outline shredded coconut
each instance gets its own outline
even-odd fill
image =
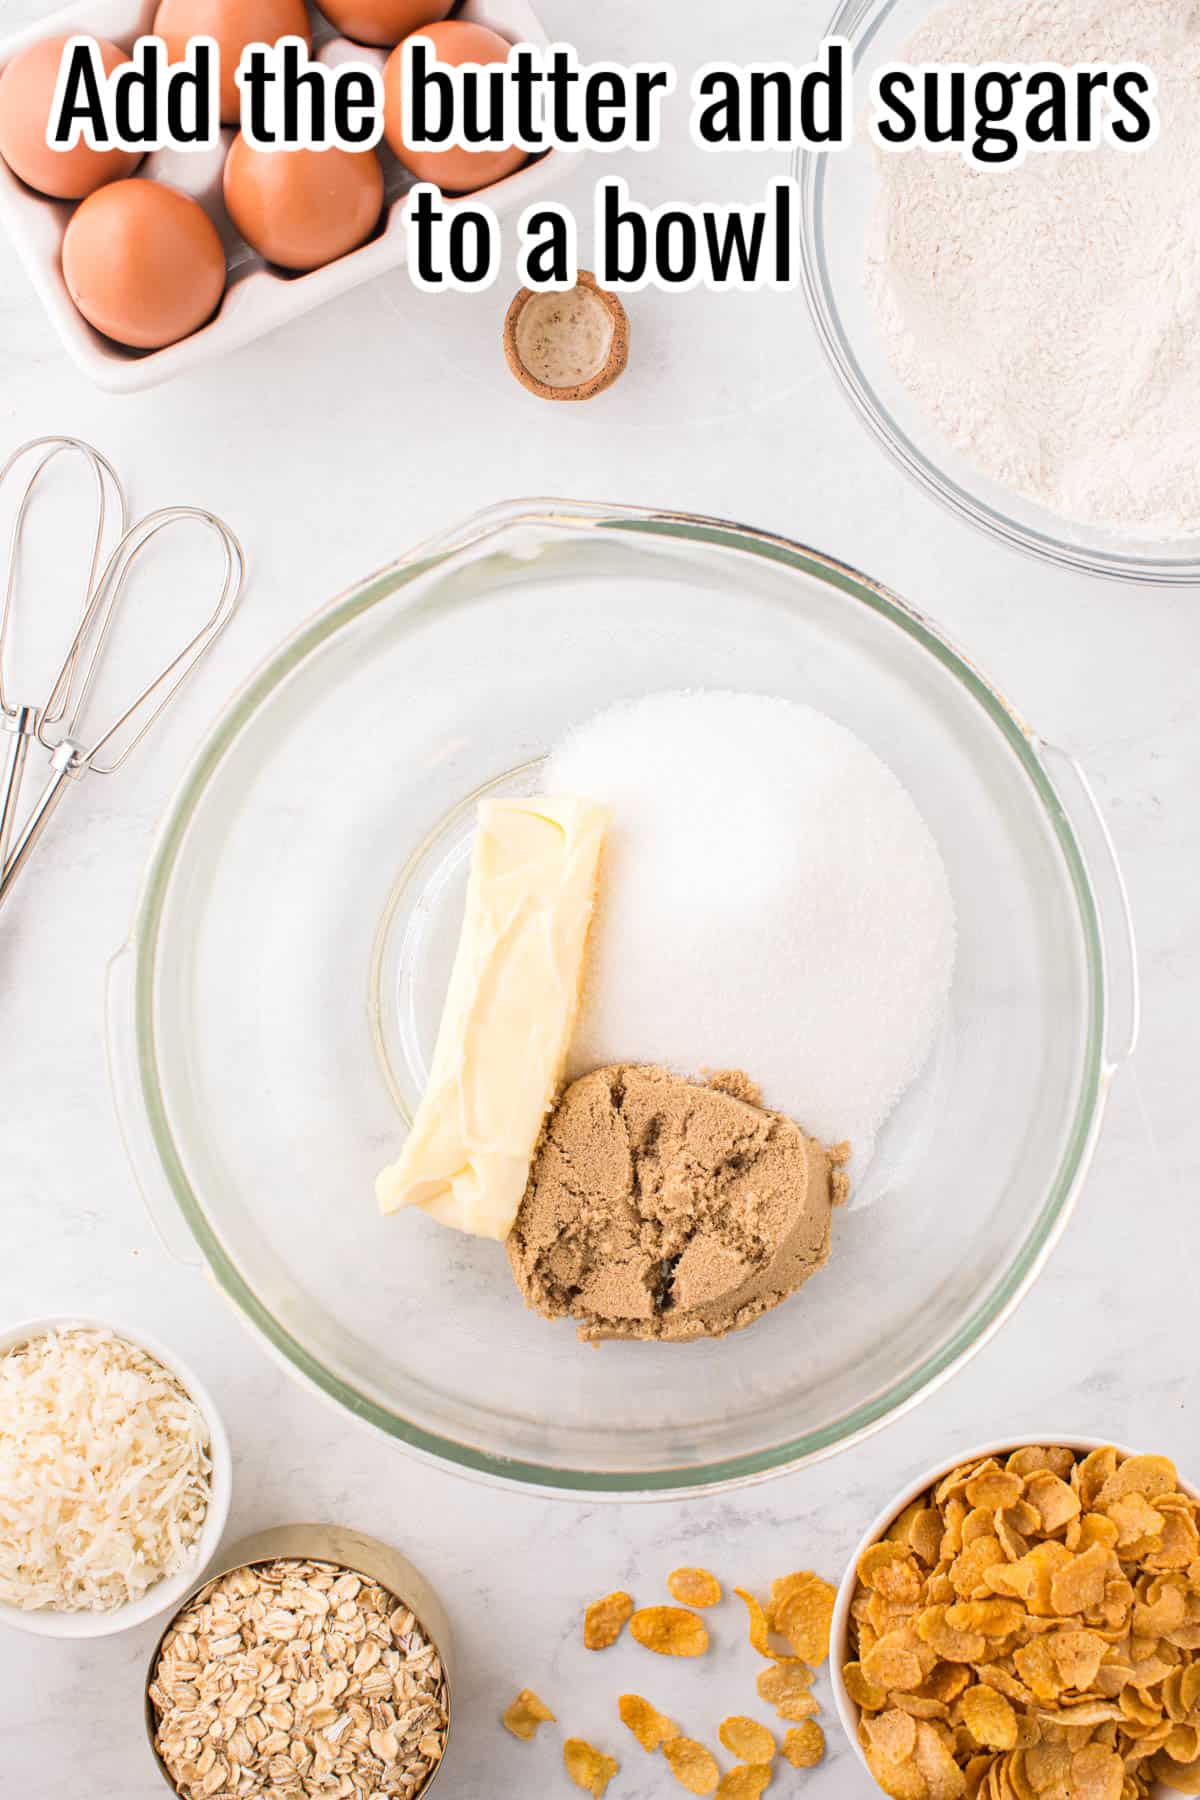
[[[0,1600],[24,1610],[108,1611],[142,1595],[159,1580],[180,1571],[192,1557],[207,1513],[210,1491],[209,1432],[201,1412],[172,1374],[144,1350],[110,1333],[83,1329],[51,1332],[12,1349],[0,1359]]]
[[[1200,148],[1200,6],[1196,0],[962,0],[933,14],[900,53],[917,63],[1142,62],[1157,75],[1161,134],[1151,148],[1031,152],[1013,169],[977,169],[954,152],[877,153],[878,189],[868,248],[867,282],[890,361],[918,407],[981,472],[1065,517],[1161,537],[1200,531],[1200,210],[1195,201]]]

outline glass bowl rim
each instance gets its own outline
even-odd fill
[[[1102,578],[1163,587],[1189,586],[1200,582],[1200,548],[1190,556],[1156,556],[1149,553],[1154,540],[1147,538],[1145,555],[1131,549],[1106,551],[1023,523],[956,481],[904,431],[861,367],[844,330],[825,256],[821,206],[828,156],[839,154],[798,148],[792,154],[792,174],[800,193],[799,266],[802,286],[819,343],[859,421],[911,479],[951,513],[1009,547],[1053,566]],[[847,40],[855,67],[860,55],[901,0],[839,0],[825,35]]]
[[[132,1068],[121,1068],[176,1213],[181,1216],[214,1281],[277,1361],[327,1398],[417,1454],[469,1476],[555,1497],[676,1499],[740,1487],[820,1461],[865,1439],[936,1390],[992,1337],[1031,1287],[1070,1218],[1095,1147],[1109,1086],[1103,1045],[1108,1003],[1106,965],[1100,915],[1084,851],[1037,748],[1041,742],[996,689],[919,611],[855,568],[787,538],[719,518],[615,504],[545,499],[510,502],[486,509],[346,589],[279,644],[219,713],[166,807],[142,880],[129,939]],[[455,556],[509,532],[551,529],[646,534],[758,557],[822,581],[896,626],[953,676],[989,717],[1020,763],[1058,845],[1078,909],[1088,994],[1079,1097],[1062,1158],[1036,1220],[1005,1272],[948,1342],[894,1384],[829,1424],[773,1446],[695,1466],[588,1471],[506,1457],[445,1436],[401,1417],[326,1368],[267,1308],[225,1252],[193,1190],[172,1132],[159,1075],[155,997],[159,934],[176,860],[208,785],[243,730],[293,670],[350,622]],[[121,1052],[110,1039],[111,1078],[116,1091]]]

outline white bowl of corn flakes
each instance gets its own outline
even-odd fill
[[[898,1800],[1140,1800],[1179,1792],[1200,1794],[1200,1495],[1179,1477],[1172,1460],[1089,1439],[1010,1439],[960,1455],[912,1482],[865,1533],[841,1582],[833,1615],[831,1673],[837,1713],[863,1764],[882,1791]]]

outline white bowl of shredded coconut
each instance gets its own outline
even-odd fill
[[[232,1460],[227,1436],[208,1391],[172,1352],[146,1334],[90,1318],[63,1316],[23,1322],[0,1333],[0,1623],[48,1636],[90,1639],[141,1624],[170,1607],[195,1583],[217,1549],[230,1510]]]

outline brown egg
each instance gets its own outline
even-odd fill
[[[216,228],[197,202],[173,189],[141,178],[107,185],[86,198],[70,218],[62,243],[62,268],[68,291],[82,315],[99,331],[125,346],[155,350],[197,331],[216,311],[225,286],[225,256]]]
[[[434,22],[444,20],[452,9],[455,0],[321,0],[320,10],[346,36],[361,43],[379,46],[393,46],[403,38]]]
[[[379,159],[373,150],[351,152],[336,148],[263,151],[252,148],[240,133],[231,148],[224,170],[224,199],[231,220],[245,241],[267,260],[290,270],[307,271],[322,266],[362,244],[378,222],[383,202],[383,176]]]
[[[470,192],[493,184],[522,166],[528,157],[519,146],[501,149],[409,149],[402,137],[401,69],[404,44],[393,50],[384,71],[384,128],[386,140],[398,159],[419,180],[431,182],[446,192]],[[439,60],[448,64],[504,62],[511,46],[498,34],[485,27],[457,19],[428,25],[423,34],[433,41]]]
[[[11,59],[0,78],[0,155],[19,178],[41,193],[54,198],[77,199],[89,194],[104,184],[130,174],[141,159],[139,154],[119,150],[96,151],[81,141],[69,150],[56,150],[46,145],[46,137],[62,51],[70,38],[60,34],[32,44]],[[105,73],[131,60],[118,46],[104,39],[96,39]]]
[[[154,20],[153,33],[165,40],[171,62],[183,59],[189,38],[204,35],[214,38],[220,51],[220,107],[222,123],[240,123],[240,94],[234,78],[243,50],[249,42],[274,43],[286,35],[299,36],[311,47],[311,34],[304,0],[161,0]]]

